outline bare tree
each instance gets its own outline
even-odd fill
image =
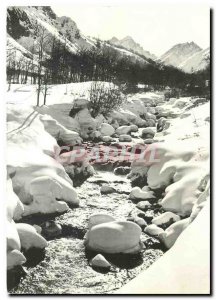
[[[50,36],[47,30],[41,24],[37,23],[36,23],[34,27],[34,32],[35,40],[34,45],[35,43],[35,49],[34,49],[37,56],[37,106],[39,106],[41,89],[42,89],[42,78],[45,72],[45,68],[43,67],[43,63],[45,58],[45,54],[48,46],[51,43]]]

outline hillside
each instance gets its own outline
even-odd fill
[[[12,38],[18,43],[29,51],[34,53],[34,42],[37,35],[37,31],[38,23],[46,32],[47,38],[48,40],[46,50],[47,54],[50,54],[53,40],[54,39],[67,48],[70,53],[77,53],[81,50],[95,48],[97,44],[97,39],[88,37],[81,33],[76,24],[71,18],[65,16],[57,17],[49,6],[16,7],[9,7],[7,13],[7,31],[11,38]],[[140,57],[132,52],[123,50],[112,46],[103,41],[102,40],[103,45],[113,49],[118,53],[119,57],[125,56],[134,62],[138,61],[141,63],[148,63],[146,59]]]

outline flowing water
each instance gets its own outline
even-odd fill
[[[89,217],[95,213],[103,213],[110,214],[118,220],[125,220],[129,216],[137,211],[136,204],[129,200],[129,194],[132,186],[126,176],[118,176],[110,172],[97,171],[95,175],[86,180],[82,185],[76,188],[80,201],[80,207],[70,209],[67,213],[61,215],[39,216],[33,216],[26,218],[25,222],[39,225],[45,220],[54,220],[62,226],[62,234],[57,238],[48,240],[48,246],[45,251],[39,254],[33,250],[26,254],[29,258],[25,268],[26,274],[22,277],[14,273],[9,274],[10,282],[9,290],[11,294],[107,294],[112,293],[128,282],[142,271],[146,269],[164,253],[164,249],[157,239],[149,236],[142,231],[141,240],[145,243],[145,247],[138,255],[114,254],[110,255],[104,254],[105,258],[112,264],[110,271],[104,271],[100,269],[95,269],[89,264],[90,260],[96,253],[86,251],[84,245],[84,237],[87,230]],[[100,194],[100,187],[104,182],[116,189],[115,193],[104,195]],[[147,213],[153,216],[158,214],[158,210],[153,207]]]

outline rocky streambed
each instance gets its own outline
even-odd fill
[[[165,250],[157,238],[149,236],[142,229],[141,240],[144,244],[144,248],[137,254],[104,254],[104,257],[113,265],[109,271],[92,267],[90,261],[97,253],[85,250],[84,241],[84,237],[87,230],[89,217],[93,214],[98,213],[105,213],[111,215],[117,220],[124,220],[131,219],[131,216],[139,215],[143,218],[147,216],[146,221],[159,214],[158,209],[153,206],[144,212],[138,209],[133,201],[129,199],[129,194],[131,190],[131,185],[129,180],[124,176],[116,175],[112,172],[107,172],[97,171],[95,175],[86,180],[82,185],[76,188],[80,201],[80,206],[76,208],[70,209],[67,213],[60,215],[41,216],[37,215],[26,218],[25,222],[39,225],[47,220],[53,220],[62,226],[62,233],[57,237],[48,239],[48,246],[44,252],[39,255],[37,250],[36,255],[33,250],[28,254],[29,258],[25,266],[24,266],[26,273],[22,274],[16,270],[9,273],[10,283],[9,289],[10,293],[21,294],[100,294],[111,293],[118,289],[137,275],[143,270],[146,269],[163,254]],[[107,194],[101,194],[101,186],[105,184],[115,189],[113,193]]]

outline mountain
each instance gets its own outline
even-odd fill
[[[32,53],[36,51],[35,46],[34,46],[37,34],[37,28],[38,24],[46,31],[46,40],[48,39],[46,47],[46,55],[50,55],[53,39],[62,45],[63,45],[72,53],[78,53],[79,50],[95,48],[97,47],[97,39],[88,37],[81,33],[76,24],[72,19],[66,16],[58,17],[49,6],[17,6],[13,7],[8,7],[7,12],[7,32],[10,39],[10,45],[13,39],[15,44],[19,44],[28,51]],[[107,47],[107,50],[111,48],[117,52],[119,57],[126,56],[133,62],[138,62],[144,64],[149,64],[148,59],[140,56],[128,50],[118,48],[104,41],[100,41],[100,44]]]
[[[177,68],[193,55],[196,53],[200,52],[202,50],[198,45],[193,42],[186,42],[188,43],[184,43],[178,44],[174,46],[160,57],[158,61],[166,65],[170,65],[175,67]]]
[[[114,37],[108,41],[111,43],[111,44],[119,47],[123,47],[134,52],[134,53],[139,54],[143,56],[144,56],[149,59],[154,60],[156,59],[156,56],[148,51],[144,50],[142,46],[134,41],[132,37],[128,36],[126,36],[126,37],[120,40],[115,37]]]
[[[179,66],[180,69],[187,73],[191,73],[206,69],[209,66],[210,62],[210,48],[208,48],[197,52],[191,56],[182,63]]]
[[[167,57],[179,60],[176,64],[178,67],[187,59],[191,61],[190,66],[196,62],[197,66],[196,69],[200,69],[204,64],[205,60],[202,60],[202,54],[200,59],[191,58],[195,53],[199,53],[202,50],[194,43],[181,44],[174,47],[166,53],[162,60],[157,60],[154,55],[145,50],[130,37],[128,36],[120,41],[115,37],[110,41],[104,41],[94,38],[85,36],[79,29],[75,22],[70,18],[66,16],[58,17],[49,6],[16,6],[7,8],[7,76],[8,82],[17,83],[24,83],[28,82],[35,83],[41,79],[47,84],[58,84],[70,82],[94,81],[101,81],[126,83],[129,86],[134,86],[138,83],[162,85],[163,86],[185,86],[190,79],[187,74],[181,72],[187,65],[182,65],[182,70],[172,66],[167,63]],[[204,79],[200,74],[200,82]]]
[[[25,6],[23,7],[17,6],[13,7],[8,7],[7,12],[7,33],[17,42],[25,48],[30,51],[32,51],[33,45],[37,35],[37,28],[39,24],[45,31],[47,39],[52,40],[53,38],[57,41],[65,45],[70,52],[75,53],[82,47],[89,48],[93,46],[91,42],[83,35],[82,35],[77,27],[76,23],[67,17],[57,17],[50,7],[46,6]],[[51,41],[46,49],[48,53],[51,47]]]

